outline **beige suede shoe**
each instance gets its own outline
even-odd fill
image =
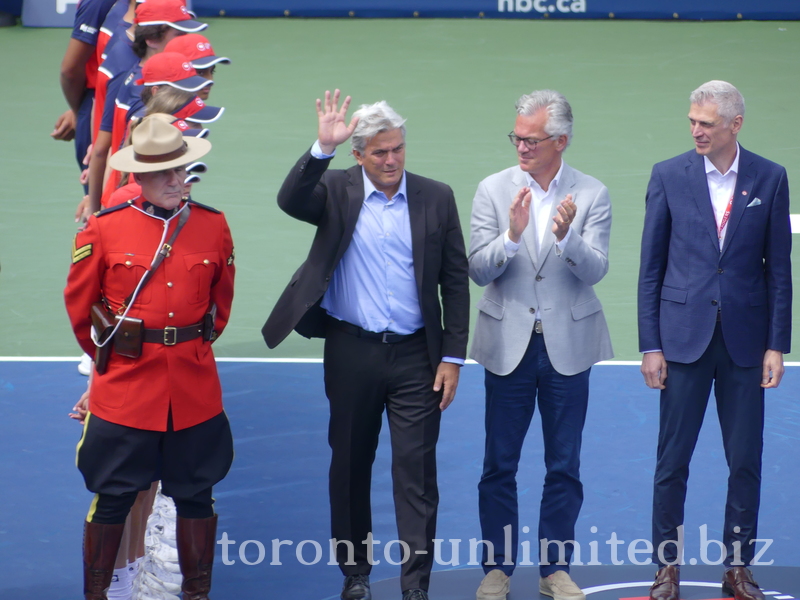
[[[504,574],[502,570],[498,569],[493,569],[483,579],[476,593],[476,600],[505,600],[510,589],[510,577]]]
[[[572,580],[566,571],[559,570],[544,578],[540,578],[539,587],[540,593],[552,597],[556,600],[586,600],[586,596],[576,584]]]

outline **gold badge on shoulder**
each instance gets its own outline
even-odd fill
[[[93,248],[92,243],[87,244],[78,248],[76,244],[77,235],[73,241],[73,245],[72,260],[73,264],[91,256]]]

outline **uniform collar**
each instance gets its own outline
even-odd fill
[[[168,220],[175,216],[179,212],[186,203],[183,201],[175,208],[170,210],[155,205],[146,200],[142,195],[140,195],[132,200],[133,205],[141,211],[151,216],[164,220]]]

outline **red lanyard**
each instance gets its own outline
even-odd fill
[[[732,208],[733,194],[728,202],[727,207],[724,214],[719,227],[718,233],[718,237],[721,241],[722,237],[722,233],[727,224],[730,214]]]

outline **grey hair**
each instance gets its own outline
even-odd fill
[[[713,80],[703,84],[691,93],[690,98],[690,103],[700,105],[707,103],[712,103],[716,105],[718,110],[718,114],[723,120],[725,125],[730,124],[736,116],[740,115],[743,117],[745,113],[745,103],[742,95],[735,86],[727,82],[719,80]]]
[[[571,141],[573,124],[573,118],[571,106],[563,95],[553,90],[538,90],[520,97],[516,104],[517,115],[530,116],[542,109],[547,109],[548,119],[544,129],[547,134],[557,137],[563,135],[567,136],[567,147]]]
[[[353,115],[360,118],[351,138],[351,146],[353,151],[363,153],[370,139],[381,133],[399,128],[405,140],[406,129],[404,125],[406,120],[390,107],[386,101],[380,101],[371,105],[362,104]]]

